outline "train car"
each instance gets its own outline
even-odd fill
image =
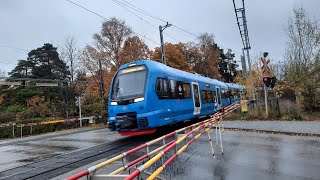
[[[154,133],[158,128],[167,126],[188,120],[195,120],[212,114],[231,103],[227,95],[229,88],[227,84],[223,82],[205,77],[198,74],[194,74],[175,69],[158,62],[150,60],[142,60],[122,65],[114,76],[111,84],[108,108],[109,117],[108,120],[110,130],[118,131],[121,135],[132,136]]]
[[[226,84],[228,87],[228,95],[230,102],[230,104],[237,102],[240,102],[241,100],[241,96],[244,92],[245,90],[243,85],[240,85],[232,83],[226,83]]]

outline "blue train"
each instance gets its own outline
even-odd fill
[[[114,76],[111,84],[108,102],[108,111],[109,115],[108,122],[110,130],[118,131],[121,135],[132,136],[154,133],[158,128],[178,123],[183,121],[199,119],[210,115],[216,112],[220,109],[233,103],[240,101],[240,94],[245,91],[244,86],[230,83],[226,83],[205,77],[198,74],[194,74],[175,69],[158,62],[150,60],[142,60],[122,65]]]

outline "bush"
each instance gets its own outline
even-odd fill
[[[8,106],[6,110],[6,111],[15,113],[24,111],[26,108],[25,106],[21,105],[10,105],[12,106]]]
[[[15,121],[15,113],[9,112],[0,112],[0,123],[6,123],[10,122]]]
[[[290,100],[284,99],[283,99],[279,102],[280,104],[280,110],[282,117],[283,120],[301,120],[303,119],[302,110],[298,107],[296,103]]]

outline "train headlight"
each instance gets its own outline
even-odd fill
[[[136,102],[144,101],[144,98],[138,98],[133,101]]]
[[[118,105],[118,103],[116,102],[111,102],[111,105]]]

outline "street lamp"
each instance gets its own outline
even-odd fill
[[[172,26],[172,24],[170,24],[167,22],[168,23],[164,26],[159,25],[161,26],[159,26],[160,36],[161,45],[162,57],[162,63],[166,64],[166,60],[165,51],[163,40],[163,30],[167,28],[168,27]]]

